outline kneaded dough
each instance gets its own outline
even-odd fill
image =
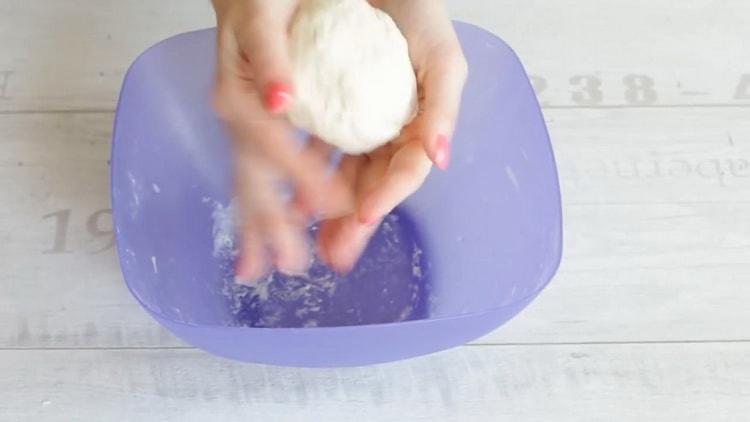
[[[289,51],[295,88],[294,101],[288,113],[289,120],[295,125],[350,154],[369,152],[395,138],[406,124],[414,117],[417,103],[417,84],[406,41],[394,22],[386,13],[369,5],[366,0],[303,0],[291,26],[289,36]]]

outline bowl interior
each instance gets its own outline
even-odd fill
[[[228,138],[209,106],[214,60],[214,30],[186,33],[161,42],[141,55],[128,72],[118,107],[112,158],[112,191],[115,228],[122,269],[130,290],[148,310],[166,320],[204,326],[298,327],[362,325],[449,317],[509,307],[538,293],[550,279],[559,264],[561,249],[561,219],[559,190],[554,160],[542,115],[525,72],[514,53],[497,37],[472,25],[455,24],[470,67],[449,171],[434,171],[421,189],[385,219],[355,270],[345,277],[333,273],[316,260],[306,276],[288,277],[273,273],[253,288],[233,283],[233,257],[231,187]]]

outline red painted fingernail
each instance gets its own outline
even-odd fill
[[[264,103],[266,108],[273,113],[278,113],[286,111],[286,110],[291,103],[292,97],[291,90],[289,86],[283,83],[273,82],[267,86],[264,96]]]
[[[438,135],[436,143],[436,150],[435,154],[434,159],[435,164],[442,170],[447,169],[450,161],[450,144],[447,136],[440,134],[442,135]]]

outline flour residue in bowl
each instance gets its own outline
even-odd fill
[[[234,279],[233,262],[238,253],[235,231],[237,214],[235,200],[226,206],[211,200],[205,200],[212,205],[213,231],[213,256],[219,261],[223,275],[220,290],[226,301],[230,317],[227,325],[259,327],[307,327],[351,325],[392,322],[423,318],[426,314],[428,289],[426,284],[429,265],[425,261],[424,253],[415,236],[399,215],[393,213],[386,218],[359,263],[349,275],[340,275],[331,270],[313,253],[307,274],[291,276],[272,272],[251,285],[237,284]],[[310,227],[310,236],[315,237],[317,226]]]
[[[225,206],[208,198],[204,198],[204,202],[212,204],[213,208],[212,213],[213,227],[212,231],[213,239],[213,256],[216,258],[222,258],[235,257],[238,252],[235,246],[236,208],[236,201],[232,200],[229,205]]]

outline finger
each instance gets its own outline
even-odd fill
[[[229,27],[221,26],[217,31],[217,46],[216,83],[213,95],[213,106],[219,117],[226,121],[236,120],[237,110],[240,110],[243,104],[244,96],[253,95],[255,90],[250,76],[249,65],[242,59],[235,36]]]
[[[307,205],[313,212],[325,214],[330,210],[351,209],[353,205],[352,195],[344,181],[340,177],[329,175],[327,158],[321,157],[319,151],[303,149],[299,150],[293,139],[292,131],[287,122],[281,119],[267,116],[254,96],[248,96],[232,119],[227,122],[236,146],[235,154],[246,154],[261,153],[285,175],[290,179],[296,191],[305,200]]]
[[[336,218],[356,212],[356,195],[359,177],[358,173],[362,163],[367,158],[360,156],[345,155],[341,160],[338,167],[331,176],[331,177],[345,187],[346,191],[346,198],[331,201],[330,204],[320,216],[323,219],[331,219]],[[328,196],[334,198],[343,194],[331,189]]]
[[[237,34],[239,46],[250,65],[257,91],[261,94],[263,105],[270,113],[284,113],[292,103],[293,87],[287,45],[287,31],[288,23],[294,13],[296,2],[287,0],[282,1],[274,1],[272,6],[259,6],[253,9],[253,17],[249,19],[247,25],[242,25]]]
[[[285,205],[276,189],[281,179],[278,173],[274,170],[273,166],[261,157],[240,157],[236,159],[236,182],[243,224],[258,232],[262,240],[262,246],[268,246],[274,265],[282,272],[293,274],[304,272],[309,264],[308,249],[302,225],[291,211]],[[250,249],[258,246],[254,243],[249,243]],[[250,242],[249,236],[246,242]]]
[[[298,150],[291,137],[291,131],[285,123],[272,120],[259,120],[248,113],[243,113],[244,118],[236,119],[227,122],[234,142],[236,155],[247,155],[260,154],[267,158],[277,169],[290,179],[297,195],[304,201],[304,208],[307,214],[318,214],[325,215],[340,214],[345,210],[352,210],[354,206],[353,196],[345,180],[336,174],[330,175],[328,169],[328,159],[322,156],[318,150]]]
[[[328,169],[333,147],[316,137],[311,136],[304,148],[310,156],[316,158],[327,165],[326,172],[331,172]],[[315,206],[316,198],[310,198],[305,191],[298,189],[295,193],[292,202],[293,207],[305,218],[311,218],[315,216],[316,212]],[[347,201],[343,201],[331,200],[324,208],[325,213],[329,215],[332,213],[340,215],[351,210],[351,204]],[[327,194],[332,197],[337,194],[335,189]],[[336,207],[342,206],[345,208],[336,209]],[[340,181],[340,179],[335,180]]]
[[[332,176],[343,181],[350,190],[353,200],[356,200],[356,194],[359,188],[360,173],[363,166],[368,160],[367,156],[359,155],[343,155],[340,161]],[[348,211],[354,211],[354,205]],[[333,218],[333,216],[329,216],[329,218]]]
[[[377,229],[377,225],[364,225],[359,222],[354,214],[337,219],[324,221],[321,225],[318,242],[321,258],[334,270],[341,273],[346,273],[350,272],[365,249],[371,237]]]
[[[467,66],[458,42],[450,42],[449,46],[440,48],[432,56],[437,58],[432,61],[422,75],[421,86],[423,99],[420,105],[420,113],[415,122],[417,126],[417,134],[422,140],[426,151],[431,160],[441,169],[446,169],[450,160],[450,142],[459,113],[461,97],[467,74]]]
[[[322,261],[330,266],[329,253],[328,254],[330,241],[335,231],[336,221],[337,219],[327,219],[329,220],[324,220],[319,223],[318,231],[316,240],[317,252]]]
[[[235,265],[236,281],[242,284],[250,284],[258,279],[267,270],[267,258],[264,238],[257,221],[254,217],[254,211],[261,200],[255,186],[265,182],[261,171],[262,166],[261,161],[257,156],[241,156],[235,156],[234,164],[235,180],[235,191],[238,199],[240,230],[240,247],[238,260]]]
[[[331,266],[330,251],[331,240],[337,231],[344,216],[349,215],[355,210],[350,211],[337,216],[330,216],[320,223],[317,239],[318,253],[322,260]],[[363,163],[367,162],[368,158],[363,155],[344,155],[342,158],[336,171],[339,177],[347,181],[353,190],[357,190],[359,185],[360,173]]]
[[[305,239],[303,227],[297,223],[293,217],[286,213],[280,203],[275,203],[274,207],[266,207],[258,212],[255,217],[262,229],[271,250],[273,263],[280,272],[293,275],[303,274],[307,271],[310,261],[308,244]]]
[[[309,151],[312,156],[317,156],[322,161],[326,163],[330,155],[330,147],[326,145],[323,141],[316,137],[310,137],[304,148]],[[302,192],[298,190],[295,193],[292,199],[292,206],[301,214],[306,218],[311,218],[315,213],[314,207],[310,204],[308,200]]]
[[[240,234],[240,244],[239,257],[235,264],[235,281],[240,284],[250,285],[258,280],[265,272],[267,268],[266,254],[263,240],[260,232],[254,222],[252,218],[244,218]]]
[[[322,196],[316,196],[311,189],[297,189],[293,201],[293,208],[306,218],[318,218],[323,219],[334,218],[354,212],[356,208],[354,199],[354,193],[349,183],[338,174],[333,174],[323,187]]]
[[[358,210],[358,217],[360,222],[367,225],[373,225],[378,222],[394,208],[420,187],[429,173],[432,164],[426,155],[422,145],[417,142],[410,142],[402,147],[393,157],[381,182],[376,185],[363,197]]]
[[[312,219],[326,219],[337,218],[341,216],[349,214],[355,211],[354,203],[349,198],[353,196],[351,192],[344,194],[345,198],[341,198],[341,195],[334,190],[325,195],[332,200],[326,202],[320,212],[315,212],[310,205],[310,200],[304,199],[302,194],[296,193],[292,200],[291,205],[299,214],[304,222]]]

